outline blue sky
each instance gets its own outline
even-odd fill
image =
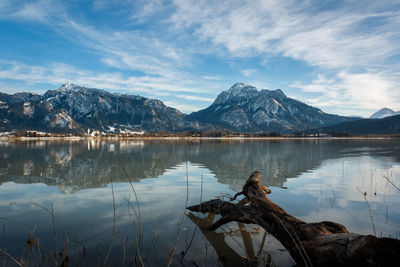
[[[253,85],[260,89],[281,89],[289,96],[334,114],[368,116],[384,106],[400,111],[400,1],[311,1],[277,1],[273,0],[223,1],[180,0],[162,1],[135,0],[61,1],[44,0],[34,1],[0,0],[0,91],[6,93],[29,91],[40,93],[50,89],[56,89],[66,82],[117,92],[135,94],[158,99],[186,113],[207,107],[222,90],[228,90],[236,81]]]

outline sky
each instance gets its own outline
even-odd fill
[[[74,0],[65,1],[47,0],[0,0],[0,92],[11,93],[26,91],[41,93],[59,88],[63,84],[68,82],[88,87],[103,89],[113,93],[128,93],[158,99],[186,114],[209,106],[220,92],[239,82],[255,86],[259,89],[280,89],[288,96],[319,108],[325,112],[342,115],[355,115],[368,117],[380,108],[387,107],[396,111],[400,110],[400,2],[396,0],[327,1],[321,0],[247,0],[240,1],[172,0],[168,1],[154,0],[100,0],[96,1]]]

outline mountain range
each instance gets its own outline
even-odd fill
[[[235,84],[228,90],[221,92],[210,106],[202,110],[187,115],[174,108],[167,106],[159,100],[134,95],[111,93],[104,90],[82,87],[74,84],[66,83],[56,90],[49,90],[42,95],[25,92],[11,95],[0,93],[0,131],[21,130],[36,130],[50,132],[85,132],[89,129],[110,132],[148,131],[155,132],[168,131],[172,132],[191,131],[211,131],[226,130],[240,132],[275,132],[288,133],[325,127],[357,120],[357,118],[340,116],[326,113],[316,108],[286,96],[280,89],[274,90],[260,89],[240,83]]]

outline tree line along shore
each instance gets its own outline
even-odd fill
[[[10,139],[33,138],[77,138],[81,139],[88,138],[133,138],[137,139],[160,138],[238,138],[400,138],[400,134],[372,134],[358,135],[345,132],[341,133],[332,132],[330,133],[315,133],[297,132],[288,134],[284,134],[277,132],[258,132],[254,133],[250,132],[213,131],[195,132],[196,131],[174,132],[118,132],[120,133],[112,132],[102,132],[98,131],[86,132],[62,132],[54,133],[26,130],[28,131],[22,131],[0,132],[0,137]]]

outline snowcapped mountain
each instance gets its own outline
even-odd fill
[[[187,119],[185,115],[176,109],[167,106],[161,101],[138,96],[123,94],[113,94],[103,90],[87,88],[68,83],[55,90],[48,90],[43,96],[29,93],[21,93],[12,95],[0,94],[0,130],[15,129],[25,130],[30,129],[52,131],[85,131],[89,128],[102,131],[123,130],[168,131],[199,130],[201,126],[197,122]]]
[[[291,132],[311,128],[336,124],[344,121],[353,120],[352,118],[328,114],[323,112],[319,109],[309,106],[299,101],[287,97],[280,89],[274,90],[258,90],[253,86],[237,83],[228,90],[220,93],[214,102],[207,108],[189,115],[190,118],[202,122],[208,122],[221,127],[236,131],[266,131]]]
[[[387,108],[383,108],[379,110],[369,117],[372,119],[379,119],[387,117],[396,115],[400,115],[400,111],[398,111],[396,112],[391,109]]]

